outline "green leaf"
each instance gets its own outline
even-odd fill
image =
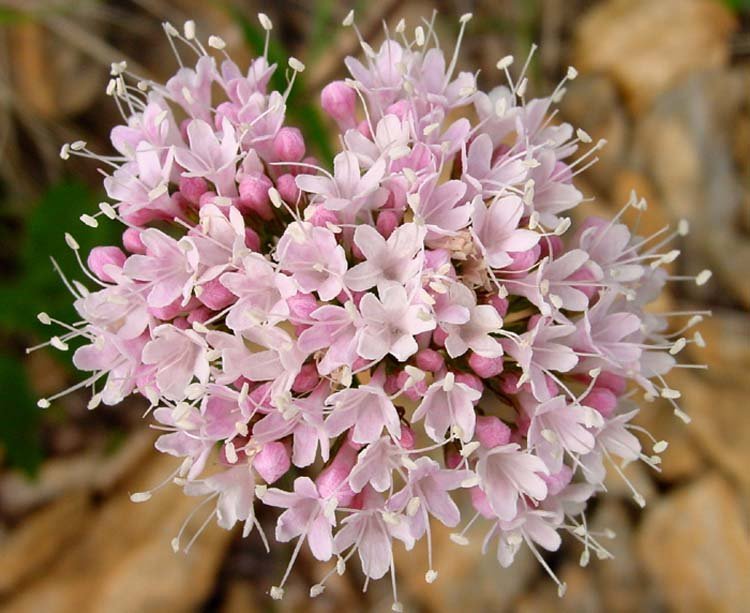
[[[301,129],[308,143],[322,159],[325,164],[330,163],[333,157],[333,151],[328,137],[329,132],[318,108],[310,101],[303,74],[298,74],[293,88],[287,100],[287,115],[291,122]],[[273,88],[281,92],[285,91],[287,85],[284,75],[289,55],[277,39],[271,38],[268,51],[268,60],[270,64],[277,63],[277,68],[271,79],[271,84]],[[238,10],[230,8],[231,14],[240,27],[248,45],[255,54],[260,55],[264,52],[265,32],[253,24]]]
[[[10,465],[21,469],[29,475],[34,475],[38,469],[42,459],[42,451],[38,428],[40,417],[39,411],[32,399],[32,395],[28,388],[24,370],[18,361],[6,355],[0,355],[0,385],[5,399],[0,410],[0,445],[4,448],[7,460]]]
[[[65,243],[64,234],[69,231],[79,243],[81,257],[85,259],[92,248],[97,245],[119,244],[118,224],[103,217],[99,217],[100,226],[96,229],[83,225],[79,219],[81,214],[95,212],[97,200],[92,192],[80,182],[67,181],[50,188],[27,218],[25,232],[19,256],[19,273],[14,280],[0,288],[0,325],[11,331],[37,331],[47,336],[49,330],[37,321],[35,315],[40,311],[45,311],[64,321],[72,321],[76,316],[72,306],[73,298],[54,269],[50,258],[54,258],[64,273],[70,278],[80,280],[91,286],[78,265],[74,254]]]

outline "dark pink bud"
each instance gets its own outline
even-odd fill
[[[356,129],[364,136],[368,139],[372,139],[372,135],[369,124],[365,119],[357,125]]]
[[[331,462],[328,467],[324,469],[316,480],[316,484],[320,495],[324,498],[334,495],[337,497],[340,505],[347,506],[353,497],[354,493],[346,481],[357,459],[358,450],[348,444],[343,444],[336,456]]]
[[[502,298],[498,295],[494,295],[490,297],[488,302],[492,305],[501,317],[505,317],[507,315],[509,304],[508,298]]]
[[[471,353],[468,360],[469,365],[476,374],[483,379],[487,379],[496,376],[502,372],[504,363],[502,357],[492,358],[488,358],[472,352]]]
[[[273,212],[270,203],[268,192],[273,185],[271,181],[266,175],[260,174],[253,174],[244,176],[239,184],[239,194],[238,207],[242,213],[254,213],[265,220],[269,220],[273,218]]]
[[[214,192],[209,190],[203,193],[199,198],[199,208],[210,204],[215,204],[215,200],[218,195]]]
[[[399,389],[403,390],[403,395],[413,401],[418,401],[425,393],[427,389],[427,384],[425,380],[412,383],[408,388],[404,389],[405,386],[409,377],[408,373],[405,371],[401,371],[397,377],[397,390]]]
[[[508,444],[511,438],[511,428],[496,416],[478,416],[476,421],[475,436],[482,446],[488,449]]]
[[[191,324],[194,322],[202,323],[208,320],[214,313],[211,309],[204,306],[200,306],[191,310],[187,317],[187,321]]]
[[[94,247],[89,254],[87,260],[87,264],[90,270],[101,280],[110,283],[115,281],[107,272],[107,268],[121,269],[126,259],[125,253],[119,248],[115,246],[101,246],[99,247]]]
[[[403,121],[407,118],[410,108],[412,103],[408,100],[401,100],[389,106],[386,111],[386,114],[391,114],[396,116]]]
[[[594,274],[588,267],[581,267],[570,275],[567,280],[570,281],[581,281],[585,283],[573,286],[577,289],[582,292],[591,300],[599,289],[592,283],[597,279]]]
[[[321,205],[315,208],[309,218],[311,224],[318,227],[326,227],[328,223],[336,225],[339,221],[335,212],[327,209]]]
[[[555,496],[561,492],[570,482],[572,478],[572,472],[571,468],[564,464],[559,472],[549,475],[545,475],[541,472],[540,475],[547,485],[548,491],[548,496]]]
[[[199,205],[201,196],[208,191],[208,184],[202,177],[180,177],[179,182],[179,190],[183,197],[190,203],[195,205]]]
[[[324,111],[331,117],[339,123],[342,127],[349,128],[355,126],[356,94],[352,88],[347,85],[342,81],[334,81],[325,86],[321,93],[321,105]]]
[[[451,469],[451,470],[455,469],[463,462],[464,458],[460,454],[456,448],[451,446],[446,448],[445,447],[444,458],[446,468]]]
[[[561,255],[564,251],[564,245],[562,239],[558,236],[553,235],[544,237],[541,239],[539,244],[540,248],[540,257],[544,257],[552,255],[555,258]]]
[[[455,381],[466,385],[480,392],[484,392],[484,385],[480,379],[474,375],[470,373],[463,372],[461,373],[456,373],[455,377]]]
[[[285,444],[278,441],[266,443],[262,448],[261,451],[256,454],[253,460],[253,467],[265,482],[269,484],[273,483],[287,472],[291,465],[289,452]]]
[[[614,413],[618,403],[617,397],[611,390],[605,387],[601,387],[595,386],[581,401],[581,403],[595,409],[605,417],[610,417]]]
[[[148,307],[148,311],[150,314],[158,319],[165,321],[171,320],[181,313],[186,312],[186,306],[182,306],[182,297],[179,297],[165,307]]]
[[[393,210],[382,210],[378,216],[376,224],[378,231],[387,239],[398,226],[400,222],[400,214]]]
[[[521,271],[529,269],[538,261],[541,252],[541,248],[538,244],[526,251],[518,252],[511,252],[507,254],[514,260],[511,264],[506,267],[506,270],[513,271]]]
[[[237,297],[226,288],[217,278],[209,281],[200,286],[202,290],[199,293],[198,300],[207,307],[215,311],[219,311],[236,302]]]
[[[597,387],[604,387],[609,389],[617,396],[624,394],[627,388],[627,380],[622,376],[606,371],[602,371],[597,379]]]
[[[303,320],[306,324],[310,319],[310,314],[319,307],[318,302],[314,295],[312,294],[297,293],[287,299],[287,304],[290,310],[290,320],[295,321]]]
[[[278,177],[276,181],[276,186],[282,199],[288,203],[296,203],[301,194],[299,188],[297,187],[294,175],[287,173]]]
[[[401,435],[399,439],[399,443],[404,449],[413,450],[416,444],[416,437],[414,432],[409,426],[402,424],[401,427]]]
[[[273,154],[278,161],[293,162],[298,162],[304,157],[305,151],[305,143],[301,132],[298,128],[290,127],[282,127],[277,133],[273,141]]]
[[[185,317],[178,317],[173,320],[172,323],[176,329],[177,328],[181,330],[186,330],[191,328],[191,324],[187,320]]]
[[[443,347],[448,335],[442,328],[438,327],[433,331],[433,343],[439,347]]]
[[[299,394],[312,391],[317,385],[320,379],[315,364],[306,364],[303,365],[293,383],[292,387],[292,391]]]
[[[492,510],[485,493],[478,487],[474,487],[470,489],[470,496],[473,508],[478,512],[486,519],[496,519],[496,515]]]
[[[257,233],[250,227],[245,227],[245,243],[246,247],[253,251],[260,252],[260,239]]]
[[[436,372],[443,368],[445,361],[442,354],[432,349],[427,348],[417,352],[415,359],[417,366],[421,369],[428,372]]]
[[[131,253],[140,254],[146,254],[146,248],[140,238],[140,229],[129,227],[123,232],[122,239],[124,248]]]
[[[519,390],[518,389],[519,376],[514,373],[505,373],[500,379],[500,389],[504,394],[511,395],[517,394]]]

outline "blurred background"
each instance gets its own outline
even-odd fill
[[[665,405],[645,406],[640,423],[670,443],[660,474],[634,464],[627,471],[649,502],[645,510],[636,509],[621,481],[611,479],[609,495],[592,507],[589,518],[597,528],[611,527],[618,535],[610,544],[616,559],[579,568],[577,549],[568,543],[549,562],[570,588],[562,601],[536,561],[523,550],[512,569],[502,570],[492,555],[480,556],[480,535],[460,549],[438,528],[436,554],[440,580],[429,587],[424,581],[423,551],[397,557],[402,599],[410,611],[573,612],[750,611],[750,376],[750,0],[419,0],[378,2],[165,0],[0,0],[0,495],[0,611],[38,612],[263,611],[387,611],[390,607],[389,585],[376,582],[364,596],[356,570],[330,581],[323,596],[308,602],[307,590],[326,570],[303,553],[281,604],[265,595],[282,572],[290,552],[279,546],[268,556],[257,539],[209,527],[188,556],[173,554],[168,544],[195,503],[175,487],[162,489],[149,503],[134,507],[126,494],[151,487],[172,470],[173,461],[152,451],[153,433],[140,417],[143,407],[135,400],[118,407],[86,411],[86,396],[73,394],[42,412],[34,401],[77,381],[66,355],[50,349],[25,357],[23,349],[47,338],[34,315],[41,310],[71,320],[69,297],[50,267],[50,254],[69,272],[76,266],[63,242],[63,231],[73,232],[83,248],[118,241],[115,227],[86,228],[77,219],[103,196],[95,165],[76,159],[64,164],[57,156],[61,143],[79,139],[106,153],[108,131],[120,118],[104,92],[110,62],[124,59],[141,74],[163,80],[177,68],[159,23],[195,19],[203,36],[220,34],[241,67],[263,45],[255,15],[261,9],[275,21],[273,56],[301,58],[308,66],[290,104],[291,122],[305,130],[311,151],[326,161],[336,144],[326,138],[327,122],[315,109],[318,92],[327,81],[343,76],[343,56],[358,52],[355,38],[338,24],[352,6],[366,39],[382,39],[382,22],[405,18],[412,27],[437,8],[440,38],[449,49],[461,13],[475,13],[460,61],[466,69],[480,69],[485,88],[498,82],[495,61],[509,53],[524,57],[533,41],[541,45],[531,69],[533,94],[549,93],[570,63],[581,71],[561,105],[561,117],[610,142],[597,165],[579,179],[583,192],[596,198],[582,212],[612,215],[634,189],[650,203],[640,227],[643,234],[686,217],[693,231],[681,246],[683,273],[712,268],[715,276],[706,287],[681,286],[658,307],[713,310],[700,329],[708,348],[685,351],[687,361],[710,364],[710,371],[681,370],[670,377],[694,423],[685,427]],[[271,533],[274,514],[260,516]]]

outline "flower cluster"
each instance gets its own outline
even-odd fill
[[[481,523],[502,567],[526,544],[557,582],[538,550],[556,551],[564,530],[583,544],[582,562],[610,555],[585,520],[586,501],[602,490],[605,471],[639,459],[657,469],[666,442],[650,440],[648,452],[642,449],[636,401],[664,397],[686,421],[665,378],[685,343],[703,344],[700,335],[684,336],[701,318],[701,313],[647,313],[644,309],[670,280],[708,281],[708,271],[691,278],[672,276],[665,269],[679,254],[664,245],[687,232],[686,222],[648,237],[635,237],[619,219],[588,218],[574,228],[566,215],[585,199],[572,180],[592,163],[603,144],[555,119],[553,107],[577,73],[572,67],[550,97],[526,100],[528,61],[514,77],[511,55],[497,62],[507,83],[486,92],[477,89],[477,74],[456,71],[459,46],[471,15],[464,15],[453,56],[444,57],[431,21],[416,28],[411,39],[401,21],[377,51],[362,40],[363,59],[346,58],[351,79],[329,83],[321,93],[321,107],[339,127],[342,147],[329,170],[307,154],[301,130],[285,125],[286,101],[302,62],[289,59],[287,91],[268,91],[275,67],[263,54],[244,73],[223,53],[224,41],[212,35],[205,48],[189,21],[182,32],[165,23],[170,42],[198,55],[195,68],[183,65],[165,85],[139,79],[123,64],[114,64],[108,90],[126,120],[111,133],[116,156],[97,156],[81,141],[64,146],[61,154],[92,157],[105,165],[108,201],[83,222],[94,227],[102,215],[125,223],[121,245],[94,248],[83,268],[95,289],[66,280],[82,322],[68,326],[41,313],[40,321],[66,326],[50,343],[60,350],[78,338],[73,363],[92,375],[79,385],[93,388],[90,406],[113,405],[135,391],[147,399],[158,430],[157,450],[182,460],[167,480],[210,502],[211,514],[224,529],[244,522],[245,534],[260,526],[255,514],[259,504],[281,509],[274,538],[297,543],[288,570],[270,595],[279,599],[297,554],[305,543],[318,560],[337,559],[330,573],[343,571],[356,552],[367,580],[393,575],[394,610],[401,610],[395,588],[394,540],[409,549],[420,539],[427,538],[426,581],[438,578],[431,557],[431,521],[458,528],[462,516],[454,497],[465,489],[464,508],[473,510],[451,538],[466,545],[469,528]],[[688,319],[679,330],[669,329],[670,315]],[[634,196],[622,209],[645,209],[645,203]],[[326,577],[310,589],[313,596],[323,592]],[[151,491],[132,494],[135,502],[148,500]],[[259,15],[268,40],[271,20]],[[183,547],[181,530],[172,543],[176,551]]]

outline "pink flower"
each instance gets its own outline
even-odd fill
[[[190,148],[177,147],[175,151],[175,159],[187,172],[183,175],[190,177],[201,177],[214,184],[218,194],[222,196],[235,196],[238,192],[234,181],[236,169],[238,144],[234,128],[226,117],[221,124],[221,137],[217,136],[212,127],[205,121],[201,119],[194,119],[188,124],[187,133]]]
[[[310,353],[326,348],[326,353],[318,365],[319,374],[327,375],[340,366],[351,365],[357,357],[356,351],[358,332],[361,325],[361,318],[356,308],[352,302],[347,302],[344,307],[325,305],[317,309],[310,314],[312,321],[311,327],[301,333],[298,343],[299,348],[305,352]]]
[[[456,382],[454,373],[448,371],[442,379],[434,382],[427,390],[420,404],[412,416],[412,421],[415,422],[425,418],[425,430],[432,440],[439,442],[444,440],[446,431],[452,427],[456,429],[458,438],[465,442],[469,442],[473,438],[476,419],[474,407],[482,394],[478,391],[463,383]]]
[[[379,288],[391,282],[396,282],[403,285],[419,273],[422,263],[420,257],[424,235],[423,231],[415,224],[408,223],[401,226],[393,232],[387,240],[371,226],[359,224],[354,234],[354,242],[365,257],[365,261],[358,264],[345,273],[346,286],[355,291],[363,291],[377,285]]]
[[[298,477],[294,482],[294,492],[288,492],[274,488],[267,490],[261,498],[263,504],[286,509],[277,520],[275,537],[280,542],[287,542],[297,537],[306,540],[311,552],[317,560],[327,561],[333,553],[333,542],[332,527],[337,524],[334,513],[336,498],[322,499],[315,485],[308,477]]]
[[[388,283],[378,292],[380,300],[371,293],[365,294],[360,303],[363,325],[357,346],[357,353],[362,357],[369,360],[380,360],[389,354],[402,362],[418,351],[418,346],[414,336],[435,328],[435,323],[430,314],[422,304],[413,304],[404,286],[395,283]]]
[[[164,324],[154,329],[152,333],[153,340],[149,341],[144,347],[142,357],[143,362],[154,366],[156,373],[156,383],[161,394],[166,398],[177,401],[182,400],[185,396],[185,390],[194,377],[202,383],[207,383],[209,375],[209,364],[207,356],[208,346],[204,339],[192,330],[181,330],[172,325]]]
[[[476,305],[476,295],[464,285],[455,285],[453,295],[454,303],[461,306],[468,311],[469,319],[462,323],[442,323],[442,327],[447,334],[445,345],[450,357],[456,358],[471,350],[484,357],[492,358],[502,356],[504,347],[490,334],[499,332],[502,327],[502,320],[494,307],[490,305]]]
[[[343,247],[337,244],[335,236],[328,229],[314,226],[307,222],[294,222],[288,226],[277,246],[276,257],[279,262],[281,269],[291,274],[301,291],[308,293],[316,291],[322,300],[330,300],[340,293],[343,286],[342,279],[347,267],[346,257]]]
[[[484,451],[480,454],[476,469],[482,491],[486,494],[489,505],[500,520],[509,521],[515,518],[519,511],[517,507],[520,496],[527,496],[532,499],[543,500],[547,494],[547,486],[539,474],[548,474],[549,470],[541,459],[530,453],[521,451],[518,444],[512,443]]]
[[[513,261],[509,253],[525,251],[535,246],[539,241],[541,235],[530,230],[519,228],[519,222],[523,214],[523,202],[516,196],[508,196],[498,199],[494,199],[488,209],[480,197],[473,199],[472,234],[479,245],[489,266],[497,269],[506,267]]]

